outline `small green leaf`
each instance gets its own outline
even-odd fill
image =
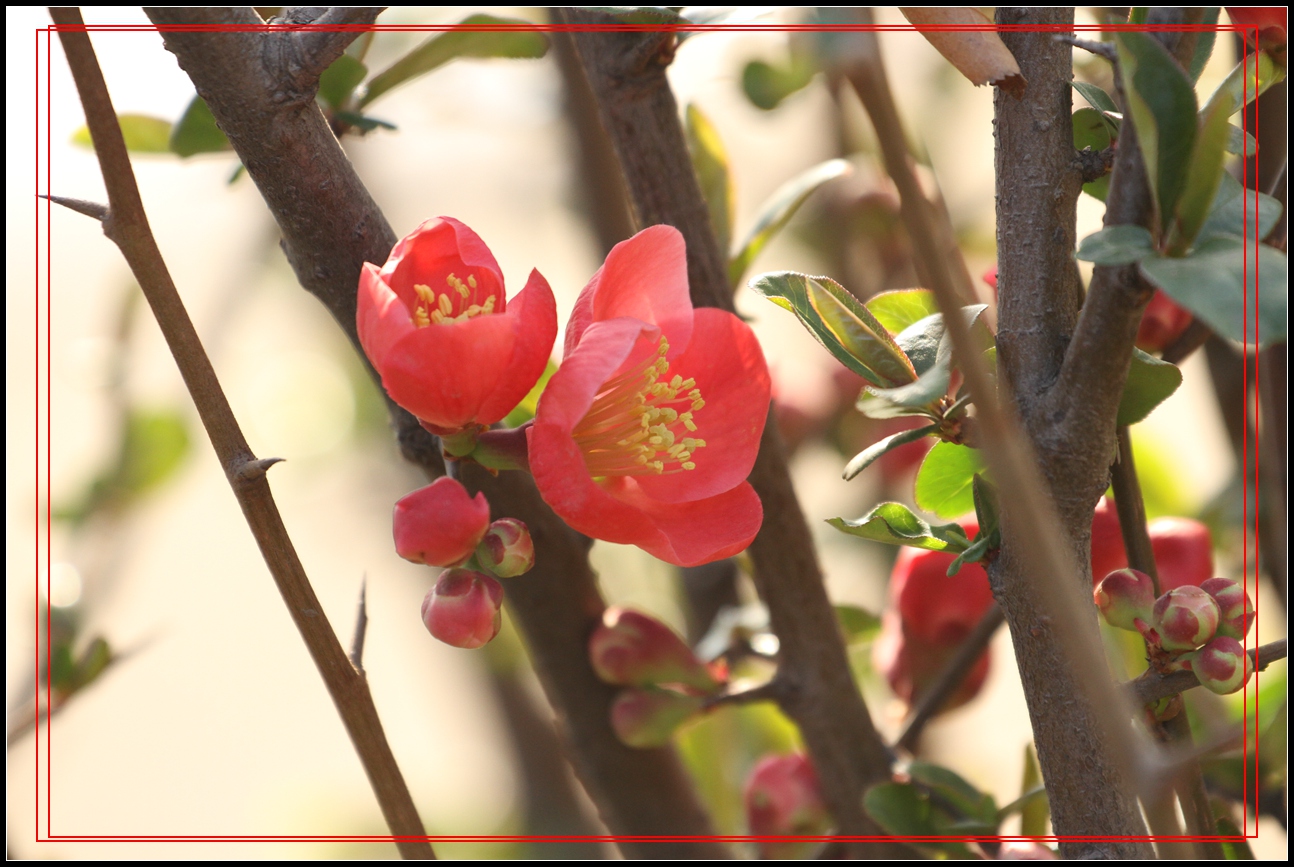
[[[972,486],[973,502],[981,535],[988,535],[999,528],[1000,512],[996,487],[982,474],[976,473],[972,479]]]
[[[1041,836],[1045,834],[1047,821],[1049,817],[1049,804],[1033,744],[1029,743],[1025,748],[1025,765],[1021,789],[1021,796],[1016,803],[1021,805],[1021,836]]]
[[[773,65],[761,60],[750,61],[743,69],[741,83],[743,92],[749,101],[761,110],[770,111],[778,107],[786,98],[802,89],[810,83],[818,71],[812,59],[794,51],[786,64]]]
[[[159,118],[136,114],[123,114],[118,116],[119,125],[128,151],[135,153],[168,153],[167,143],[170,135],[172,126],[170,122]],[[92,138],[87,127],[83,126],[74,132],[71,140],[73,144],[93,149]]]
[[[697,105],[693,103],[688,105],[686,112],[686,132],[692,165],[708,208],[712,227],[720,249],[726,255],[730,247],[735,209],[733,191],[726,151],[716,129]]]
[[[985,466],[978,450],[949,442],[940,442],[928,453],[918,472],[915,487],[915,500],[919,508],[945,518],[956,518],[974,509],[973,486],[974,474],[984,472]]]
[[[1134,263],[1154,253],[1155,249],[1150,232],[1141,226],[1131,225],[1116,225],[1106,227],[1082,239],[1075,255],[1076,259],[1093,262],[1098,265],[1124,265]]]
[[[728,270],[730,285],[736,287],[755,258],[766,245],[789,221],[812,193],[828,182],[851,172],[853,167],[845,160],[833,159],[817,165],[803,172],[780,186],[761,206],[757,220],[729,261]]]
[[[321,75],[319,84],[318,95],[330,107],[335,110],[343,107],[355,89],[364,79],[367,73],[367,68],[363,63],[348,54],[342,54]]]
[[[957,818],[971,820],[988,825],[990,829],[995,829],[997,822],[997,806],[992,795],[980,791],[950,769],[918,760],[909,764],[908,773],[913,781],[928,787],[951,809]]]
[[[502,421],[504,427],[512,428],[517,427],[534,418],[538,401],[551,377],[556,372],[558,365],[551,357],[543,372],[528,394]]]
[[[1241,830],[1229,816],[1219,815],[1215,817],[1216,829],[1220,838],[1220,843],[1226,860],[1256,860],[1256,857]]]
[[[527,21],[484,14],[474,14],[464,19],[455,29],[433,35],[390,67],[372,78],[357,106],[363,108],[394,88],[458,58],[539,58],[545,55],[549,46],[548,38]],[[527,29],[502,29],[519,26]],[[472,28],[499,28],[490,30]],[[670,13],[677,20],[677,15]]]
[[[1215,30],[1210,29],[1199,32],[1195,48],[1187,71],[1192,81],[1197,83],[1212,54],[1217,34]],[[1217,23],[1221,7],[1206,7],[1200,25],[1206,27],[1214,27]]]
[[[907,358],[895,343],[893,338],[862,304],[830,278],[812,277],[794,272],[772,272],[755,277],[749,284],[752,290],[794,313],[822,345],[851,370],[878,386],[889,387],[913,381],[917,378]]]
[[[916,322],[938,312],[938,306],[931,291],[924,289],[904,289],[879,293],[867,301],[865,305],[880,323],[890,332],[897,335]]]
[[[1251,245],[1254,240],[1267,237],[1279,220],[1284,208],[1278,199],[1252,190],[1247,190],[1229,173],[1224,172],[1207,218],[1197,237],[1197,245],[1217,236],[1244,237]]]
[[[1144,420],[1153,409],[1174,393],[1182,381],[1181,371],[1174,365],[1134,348],[1132,361],[1119,406],[1117,423],[1122,426],[1128,426]]]
[[[879,631],[881,622],[878,616],[860,607],[849,605],[835,605],[834,608],[838,623],[845,638],[848,643],[856,643],[872,640]]]
[[[397,130],[396,126],[389,122],[346,110],[336,111],[336,118],[341,121],[366,133],[371,132],[379,127],[389,130]]]
[[[1224,91],[1230,94],[1234,113],[1239,111],[1273,85],[1285,79],[1285,69],[1273,63],[1266,51],[1248,54],[1231,72],[1210,98],[1210,103]]]
[[[1228,124],[1228,138],[1225,146],[1227,153],[1250,157],[1257,151],[1257,141],[1253,136],[1236,126]]]
[[[195,95],[180,120],[171,132],[168,147],[170,151],[182,157],[187,157],[203,153],[212,153],[230,150],[232,146],[223,132],[218,126],[206,102],[199,96]]]
[[[1000,532],[996,530],[988,534],[980,533],[967,550],[959,553],[946,570],[947,577],[952,577],[956,575],[964,564],[982,561],[992,549],[1000,547]]]
[[[848,481],[852,479],[886,453],[903,445],[922,439],[938,430],[937,423],[904,431],[885,437],[866,448],[851,459],[844,469],[843,478]]]
[[[864,798],[864,807],[869,816],[885,830],[892,834],[906,837],[933,836],[937,833],[932,820],[932,810],[928,798],[911,785],[890,782],[878,784],[868,789]]]
[[[969,547],[970,543],[961,526],[955,523],[940,525],[929,525],[901,503],[881,503],[868,513],[856,520],[837,518],[828,519],[828,523],[842,532],[862,538],[887,544],[914,547],[926,550],[959,553]]]
[[[1100,111],[1092,108],[1081,108],[1073,113],[1072,118],[1074,149],[1080,152],[1090,148],[1094,152],[1100,152],[1109,147],[1113,136],[1117,134],[1117,126]],[[1108,174],[1084,184],[1083,191],[1103,202],[1108,191],[1109,179]]]
[[[1188,180],[1186,175],[1197,133],[1196,115],[1198,107],[1192,82],[1164,46],[1150,34],[1138,32],[1121,32],[1115,35],[1124,87],[1157,207],[1161,229],[1171,220]]]
[[[1258,257],[1240,238],[1219,236],[1202,242],[1186,257],[1174,258],[1151,256],[1141,261],[1140,268],[1145,277],[1205,322],[1219,335],[1235,341],[1256,341],[1263,347],[1286,336],[1287,293],[1287,264],[1285,254],[1265,245],[1258,245]]]
[[[893,388],[884,389],[867,386],[856,402],[857,409],[869,418],[886,419],[913,416],[927,416],[933,418],[937,416],[938,403],[948,390],[950,379],[950,369],[946,359],[941,363],[928,369],[914,382]]]
[[[910,325],[895,336],[895,342],[908,358],[918,375],[924,374],[935,366],[938,359],[939,347],[944,336],[945,330],[941,313],[936,312]]]
[[[85,649],[76,663],[67,687],[69,691],[79,690],[91,684],[113,662],[113,654],[107,641],[101,637],[95,637]]]
[[[1101,112],[1118,112],[1118,106],[1112,97],[1102,89],[1096,85],[1080,81],[1072,81],[1071,86],[1080,93],[1083,97],[1092,107]]]
[[[1222,93],[1207,105],[1201,114],[1199,131],[1189,165],[1187,184],[1178,203],[1177,212],[1168,231],[1167,250],[1170,255],[1179,255],[1189,248],[1205,222],[1217,193],[1224,168],[1225,146],[1231,127],[1227,121],[1230,111],[1229,94]]]

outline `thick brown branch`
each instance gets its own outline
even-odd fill
[[[781,706],[798,725],[820,776],[826,800],[843,834],[875,834],[879,830],[860,808],[865,787],[889,779],[890,756],[874,727],[852,677],[820,571],[809,529],[792,487],[784,455],[771,411],[758,459],[749,479],[764,505],[764,525],[750,548],[757,588],[769,608],[772,628],[780,642],[778,680]],[[686,241],[693,304],[734,310],[726,278],[726,261],[711,228],[708,211],[691,166],[676,103],[664,73],[673,52],[673,36],[665,33],[576,33],[576,47],[622,167],[639,225],[668,224],[680,229]],[[561,10],[557,19],[571,25],[605,23],[607,17],[595,11]]]
[[[393,836],[407,838],[396,843],[404,858],[434,859],[426,834],[385,736],[364,677],[350,664],[316,597],[285,528],[265,478],[266,463],[253,457],[174,285],[149,227],[116,114],[78,9],[50,9],[55,24],[69,26],[58,31],[84,108],[109,197],[109,211],[104,221],[105,233],[119,246],[154,313],[248,523],[292,617],[326,685],[364,767]]]

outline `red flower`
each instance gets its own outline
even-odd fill
[[[765,756],[755,765],[745,785],[744,796],[748,827],[751,834],[764,837],[797,835],[812,836],[825,834],[830,827],[830,817],[821,794],[819,781],[810,760],[802,754]],[[760,841],[761,856],[767,858],[805,858],[818,843],[784,840],[780,841]]]
[[[432,566],[457,566],[468,561],[490,525],[490,507],[482,492],[471,498],[461,483],[449,477],[440,477],[431,484],[408,495],[397,502],[394,509],[393,526],[397,552],[403,559]]]
[[[1283,49],[1287,40],[1287,7],[1225,7],[1233,23],[1242,27],[1241,35],[1248,44],[1254,44],[1256,34],[1259,47],[1266,50]]]
[[[689,298],[684,240],[672,226],[653,226],[615,247],[580,295],[567,328],[564,362],[545,388],[529,435],[529,464],[543,498],[575,530],[606,541],[635,545],[675,565],[697,565],[735,554],[750,545],[762,522],[762,506],[746,478],[754,463],[769,406],[770,381],[763,355],[751,329],[733,314],[712,308],[693,309]]]
[[[457,220],[441,217],[426,221],[397,244],[382,269],[366,262],[360,276],[357,317],[359,339],[391,398],[438,433],[454,433],[471,424],[489,425],[500,420],[524,398],[546,366],[556,336],[557,322],[555,301],[546,280],[533,270],[525,288],[507,304],[502,275],[491,252],[475,233]]]
[[[1193,314],[1175,303],[1161,290],[1156,289],[1141,319],[1135,342],[1136,346],[1146,352],[1161,352],[1176,341],[1185,331],[1193,320]]]

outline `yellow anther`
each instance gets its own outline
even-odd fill
[[[668,407],[664,407],[657,410],[659,417],[663,418],[667,424],[672,423],[677,420],[678,414],[676,410]]]
[[[435,293],[426,284],[415,284],[413,288],[418,298],[425,304],[430,305],[435,302]]]
[[[453,307],[452,302],[447,294],[442,294],[438,296],[437,302],[440,312],[446,316],[448,316],[452,313]]]
[[[692,401],[691,408],[693,412],[698,411],[705,406],[705,401],[699,398]]]
[[[676,390],[676,391],[681,389],[683,381],[681,376],[676,375],[669,381],[670,388]]]
[[[477,282],[475,276],[469,274],[467,281],[468,285],[473,289],[477,288]]]
[[[651,466],[656,474],[661,474],[664,470],[664,466],[663,462],[659,461],[652,461]]]
[[[489,314],[493,313],[495,305],[495,296],[490,296],[486,301],[482,308],[483,313]]]
[[[662,336],[660,339],[658,349],[658,355],[663,357],[668,353],[669,345],[666,339]]]
[[[690,432],[694,432],[697,430],[697,426],[693,420],[691,412],[685,412],[679,415],[679,419],[683,424],[686,429]]]
[[[466,317],[472,317],[481,313],[484,309],[479,305],[472,304],[468,307],[465,313]]]
[[[682,463],[682,468],[685,470],[694,470],[696,466],[694,462],[689,461]]]
[[[695,380],[692,378],[688,378],[681,383],[678,387],[680,391],[688,389],[692,389],[696,393],[695,397],[699,397],[699,389],[695,389]],[[689,394],[690,397],[695,396],[690,393]]]
[[[429,326],[431,321],[426,310],[422,307],[418,307],[414,312],[413,317],[414,326],[419,328]]]

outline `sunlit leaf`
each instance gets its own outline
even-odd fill
[[[1163,361],[1134,347],[1132,361],[1119,406],[1117,423],[1122,426],[1132,425],[1144,419],[1161,403],[1174,393],[1181,383],[1182,377],[1180,369],[1168,362]]]
[[[716,129],[697,105],[693,103],[688,105],[686,112],[686,132],[693,168],[709,211],[711,225],[720,249],[726,255],[730,248],[734,213],[734,198],[726,151]]]
[[[199,96],[195,95],[179,121],[171,132],[168,147],[170,151],[182,157],[187,157],[202,153],[212,153],[231,150],[232,146],[223,132],[218,126],[206,102]]]
[[[1266,51],[1249,54],[1235,67],[1211,97],[1210,101],[1216,99],[1221,91],[1227,91],[1232,99],[1233,113],[1238,112],[1273,85],[1285,79],[1285,69],[1273,62]]]
[[[828,523],[842,532],[862,538],[887,544],[912,547],[928,550],[956,553],[966,550],[970,544],[962,527],[955,523],[932,525],[923,520],[901,503],[882,503],[865,515],[855,520],[836,518],[829,519]]]
[[[985,466],[979,451],[970,447],[949,442],[939,442],[928,452],[918,472],[915,485],[915,502],[921,509],[944,518],[955,518],[972,511],[974,507],[973,480],[975,474],[984,472]]]
[[[1117,130],[1112,122],[1099,111],[1092,108],[1081,108],[1072,115],[1074,147],[1079,152],[1089,148],[1094,152],[1101,152],[1110,146],[1112,136]],[[1103,202],[1108,191],[1109,179],[1108,174],[1084,184],[1084,191]]]
[[[539,399],[548,382],[557,369],[557,363],[550,358],[544,371],[526,396],[502,421],[503,426],[511,428],[517,427],[534,418]]]
[[[137,114],[123,114],[118,116],[119,125],[128,151],[136,153],[168,153],[168,144],[172,126],[170,122],[159,118]],[[83,126],[74,132],[71,140],[73,144],[93,149],[92,139],[87,126]]]
[[[879,293],[868,300],[865,305],[882,325],[893,334],[898,334],[914,323],[939,311],[932,291],[924,289],[903,289]]]
[[[811,82],[818,70],[815,63],[807,56],[793,51],[787,63],[775,65],[762,60],[751,60],[743,69],[741,83],[743,92],[751,103],[762,110],[770,111],[776,108],[788,97],[801,90]]]
[[[860,452],[851,459],[844,469],[843,479],[851,480],[886,453],[894,449],[923,438],[938,430],[938,425],[933,424],[900,432],[883,438]]]

